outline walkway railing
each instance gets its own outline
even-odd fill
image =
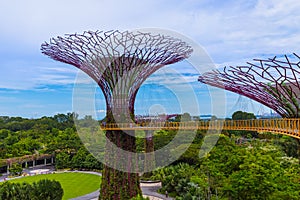
[[[101,126],[102,130],[158,130],[162,129],[171,130],[209,130],[240,130],[259,131],[263,131],[270,132],[287,135],[293,137],[300,139],[300,128],[299,130],[300,122],[300,118],[295,119],[289,118],[282,118],[278,119],[266,119],[244,120],[220,120],[208,121],[204,121],[176,122],[162,122],[140,123],[124,123],[106,124]]]

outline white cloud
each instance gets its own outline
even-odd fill
[[[11,35],[20,40],[26,40],[37,45],[46,40],[57,35],[62,35],[66,33],[80,32],[90,29],[95,30],[128,29],[146,27],[158,27],[170,29],[181,32],[208,46],[212,44],[216,44],[224,51],[227,46],[234,45],[240,49],[242,45],[255,45],[250,43],[254,39],[265,40],[264,44],[257,43],[258,46],[264,45],[268,45],[268,38],[278,37],[279,38],[285,35],[290,38],[291,31],[295,31],[299,33],[299,12],[300,3],[296,0],[290,0],[284,1],[276,0],[264,1],[266,0],[250,1],[240,0],[223,3],[219,1],[173,1],[169,0],[159,1],[158,0],[141,2],[137,0],[123,1],[94,0],[80,1],[75,2],[70,0],[61,1],[55,0],[49,2],[34,0],[23,1],[11,0],[11,1],[1,1],[0,16],[4,23],[2,23],[3,32],[1,34]]]
[[[300,53],[300,1],[296,0],[258,0],[254,1],[242,0],[231,0],[227,1],[217,0],[205,0],[201,1],[195,0],[182,1],[178,0],[148,0],[144,1],[132,0],[127,1],[105,0],[88,0],[84,1],[60,0],[45,1],[33,0],[22,1],[14,0],[0,1],[0,18],[1,22],[0,43],[0,67],[1,71],[0,78],[0,88],[21,89],[33,89],[45,84],[73,84],[75,80],[77,69],[71,66],[52,61],[41,54],[39,49],[41,44],[53,37],[67,33],[82,32],[86,30],[107,30],[118,29],[122,30],[149,27],[154,27],[173,30],[182,33],[204,47],[215,63],[217,67],[241,65],[255,58],[265,58],[266,55],[271,57],[276,54],[288,54],[293,52]],[[173,68],[179,73],[185,73],[184,79],[179,79],[173,74],[166,73],[161,76],[152,76],[149,82],[158,82],[162,84],[172,84],[184,87],[185,84],[192,84],[197,80],[198,72],[191,68],[184,67],[186,63],[180,63]]]
[[[66,33],[81,32],[88,30],[94,30],[129,29],[147,27],[156,27],[169,29],[183,33],[205,47],[216,63],[237,62],[241,59],[251,59],[258,54],[275,54],[295,52],[299,51],[300,33],[300,3],[296,0],[289,0],[285,1],[275,0],[266,1],[262,0],[254,1],[241,0],[224,2],[220,1],[172,1],[168,0],[160,1],[145,1],[141,2],[136,0],[125,1],[100,1],[92,0],[75,2],[70,0],[63,1],[55,0],[49,2],[34,0],[22,1],[13,0],[9,1],[2,1],[0,5],[0,17],[3,21],[1,35],[11,39],[11,43],[18,43],[38,48],[43,41],[48,41],[50,37],[55,37]]]
[[[45,63],[41,62],[37,62],[24,60],[16,61],[6,61],[0,60],[1,75],[0,76],[0,88],[13,89],[21,90],[32,89],[37,89],[41,86],[48,85],[58,85],[73,84],[78,70],[76,68],[60,64],[61,63],[56,63],[56,65],[52,65],[46,62]]]
[[[191,32],[198,42],[203,44],[216,62],[228,62],[233,61],[238,62],[238,60],[246,58],[251,59],[255,56],[268,53],[273,54],[277,54],[290,53],[294,51],[299,51],[299,47],[300,37],[296,37],[300,35],[300,15],[298,11],[300,7],[299,1],[280,1],[274,0],[268,1],[260,0],[254,5],[245,9],[240,4],[241,0],[230,4],[233,8],[227,9],[216,9],[216,11],[209,10],[210,14],[202,10],[196,11],[194,19],[191,22],[189,31]]]

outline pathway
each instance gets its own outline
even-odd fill
[[[148,183],[141,183],[141,187],[142,191],[144,197],[149,197],[150,199],[151,200],[171,200],[174,198],[166,198],[165,195],[160,194],[156,191],[160,188],[161,188],[161,182],[156,183],[152,183],[150,182]],[[86,195],[71,199],[72,200],[98,200],[99,192],[99,190],[92,193]]]

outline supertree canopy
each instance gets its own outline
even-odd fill
[[[219,71],[217,70],[205,73],[198,78],[200,82],[234,92],[259,102],[275,111],[283,117],[293,118],[296,117],[300,117],[300,85],[299,81],[300,75],[300,57],[295,53],[289,56],[286,55],[280,58],[275,57],[267,59],[254,59],[255,62],[251,63],[248,62],[246,66],[228,67],[224,67],[223,71]]]
[[[103,92],[106,100],[107,123],[131,122],[134,118],[134,103],[138,90],[146,78],[163,66],[177,62],[189,57],[192,52],[192,48],[186,43],[179,39],[168,36],[157,34],[138,32],[121,31],[97,32],[88,31],[81,34],[72,34],[62,37],[52,38],[49,43],[42,44],[41,48],[42,52],[55,60],[70,64],[80,69],[90,76],[99,86]],[[129,171],[121,170],[118,162],[119,157],[111,150],[112,146],[106,145],[106,158],[111,165],[104,168],[101,189],[101,194],[99,199],[129,199],[141,193],[139,185],[139,181],[138,174],[131,172],[130,168],[135,167],[136,160],[130,156],[123,158],[128,163],[123,167]],[[106,131],[106,138],[121,148],[127,151],[135,152],[136,148],[135,137],[122,131]],[[110,166],[119,166],[115,168]]]

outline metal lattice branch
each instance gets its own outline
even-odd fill
[[[75,66],[83,71],[96,81],[104,93],[108,106],[112,107],[113,102],[112,98],[121,95],[121,94],[113,94],[117,89],[122,95],[126,95],[127,101],[129,101],[130,107],[133,107],[135,97],[138,89],[147,77],[163,66],[177,62],[189,57],[192,52],[192,48],[184,42],[175,38],[158,34],[125,31],[95,32],[89,31],[82,34],[71,34],[64,37],[59,37],[51,39],[50,43],[44,43],[41,48],[42,52],[55,60],[70,64]]]
[[[217,70],[205,73],[199,77],[199,81],[206,84],[228,90],[250,98],[265,105],[275,111],[283,117],[300,117],[300,109],[299,105],[300,101],[300,85],[299,81],[300,75],[300,57],[294,53],[293,56],[284,55],[284,59],[279,60],[277,57],[266,59],[254,59],[255,63],[251,63],[247,62],[248,65],[234,67],[230,66],[229,68],[225,67],[222,72]]]

